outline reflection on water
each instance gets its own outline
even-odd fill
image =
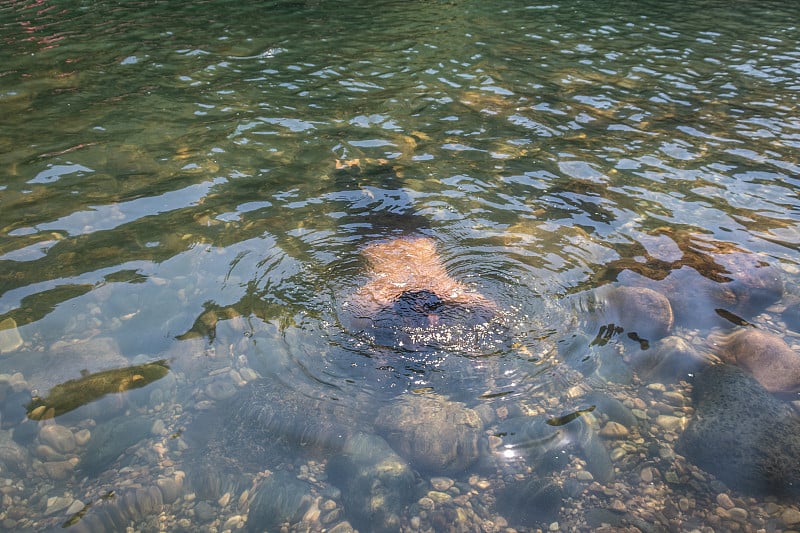
[[[531,3],[283,2],[237,6],[210,0],[183,5],[97,2],[87,6],[42,0],[0,6],[0,207],[0,528],[14,530],[68,526],[78,530],[321,529],[404,531],[594,530],[605,524],[642,530],[779,530],[797,527],[797,389],[800,384],[797,195],[799,34],[794,6],[776,2],[752,4],[623,2]]]

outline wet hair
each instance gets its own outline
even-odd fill
[[[416,291],[404,291],[394,302],[392,306],[392,311],[396,314],[401,324],[414,327],[423,327],[430,325],[429,316],[443,310],[444,302],[433,292],[429,290],[420,290]]]
[[[465,305],[444,300],[432,291],[423,289],[403,292],[389,305],[378,311],[372,319],[368,331],[378,345],[397,347],[413,351],[424,351],[441,348],[444,339],[449,339],[445,344],[457,343],[457,338],[470,329],[489,323],[495,315],[494,310],[481,306]]]

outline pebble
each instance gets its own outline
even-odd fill
[[[682,406],[687,403],[685,398],[682,393],[671,391],[667,391],[662,394],[662,396],[665,402],[671,405],[676,406]]]
[[[614,439],[620,439],[629,436],[629,430],[623,425],[617,422],[610,421],[599,431],[599,435],[605,438]]]
[[[434,500],[429,497],[423,497],[419,499],[418,504],[421,509],[426,510],[430,510],[434,509],[435,505]]]
[[[34,451],[35,455],[44,461],[57,461],[66,460],[64,454],[58,452],[50,446],[43,444],[37,445]]]
[[[239,373],[243,379],[247,382],[255,381],[254,380],[258,379],[258,374],[253,370],[247,367],[240,369]]]
[[[730,509],[736,506],[735,505],[728,494],[724,493],[717,494],[716,500],[718,504],[725,509]]]
[[[28,416],[32,420],[41,420],[45,419],[44,414],[47,409],[46,405],[41,405],[30,411]]]
[[[730,509],[729,508],[728,512],[731,519],[741,523],[747,522],[748,513],[745,509],[738,507],[734,507]]]
[[[71,430],[63,426],[56,424],[50,424],[42,427],[39,432],[39,441],[49,446],[60,453],[69,453],[75,450],[76,446],[76,440]]]
[[[800,510],[794,507],[790,507],[783,511],[780,516],[780,520],[783,525],[787,526],[791,526],[800,523]]]
[[[234,515],[226,520],[222,528],[224,530],[230,530],[239,529],[243,527],[245,523],[245,518],[239,515]]]
[[[84,509],[85,505],[82,501],[75,499],[72,503],[67,509],[65,514],[68,516],[71,516],[79,512]]]
[[[452,496],[446,493],[438,491],[432,490],[427,493],[428,498],[430,498],[434,503],[439,504],[445,503],[451,500]]]
[[[580,481],[593,481],[593,476],[589,471],[585,470],[579,470],[576,474],[576,478]]]
[[[443,492],[448,490],[454,485],[454,481],[452,479],[444,477],[435,477],[430,479],[430,483],[434,490]]]
[[[610,457],[612,461],[616,462],[627,454],[626,450],[620,447],[615,449],[610,453]]]
[[[51,515],[68,508],[73,502],[73,498],[64,496],[49,497],[46,504],[45,515]]]
[[[678,506],[681,511],[685,513],[689,511],[692,507],[689,499],[685,497],[680,497],[682,498],[679,498]]]
[[[667,415],[658,415],[655,421],[657,425],[667,431],[671,431],[675,432],[679,431],[683,429],[685,425],[685,421],[682,417],[678,417]]]
[[[91,433],[89,429],[82,429],[74,433],[74,437],[77,445],[81,447],[85,446],[89,441],[91,437]]]
[[[177,480],[173,478],[162,478],[155,481],[162,494],[163,503],[169,504],[173,503],[179,497],[181,489],[181,483]]]
[[[72,473],[76,465],[76,463],[71,460],[65,460],[63,461],[51,461],[42,463],[42,467],[49,478],[55,480],[60,480],[65,479],[72,475]]]
[[[646,467],[641,470],[640,475],[641,480],[646,483],[651,483],[653,480],[653,473],[651,468],[650,467]]]
[[[230,501],[232,496],[230,492],[227,492],[221,496],[218,500],[217,502],[219,506],[223,508],[227,506]]]
[[[320,507],[322,511],[331,511],[335,509],[336,509],[337,505],[335,501],[329,499],[324,501]]]
[[[481,490],[485,490],[489,488],[491,484],[488,480],[479,477],[473,474],[468,481],[470,486],[476,487]]]

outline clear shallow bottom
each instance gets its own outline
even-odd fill
[[[2,527],[42,529],[75,518],[78,525],[132,523],[141,529],[254,528],[273,519],[263,496],[286,486],[314,528],[359,520],[337,477],[369,467],[343,463],[340,437],[397,455],[421,476],[401,515],[403,528],[445,530],[445,524],[468,523],[492,530],[505,524],[595,528],[602,522],[688,530],[746,522],[755,528],[788,527],[792,506],[746,499],[743,487],[724,488],[685,458],[675,445],[692,416],[691,378],[704,361],[738,357],[731,334],[757,326],[770,353],[796,358],[798,118],[799,33],[792,5],[604,3],[552,4],[271,4],[255,7],[196,2],[189,6],[9,3],[0,8],[5,62],[0,69],[0,379],[3,496]],[[499,343],[464,351],[472,330],[441,328],[432,342],[398,345],[391,324],[375,333],[350,326],[345,304],[371,277],[365,247],[403,235],[429,236],[448,276],[497,304]],[[482,422],[478,459],[458,471],[430,472],[418,464],[423,452],[401,448],[402,433],[378,413],[402,413],[409,398],[448,399],[443,409],[474,410]],[[282,403],[275,426],[248,422],[246,407]],[[564,506],[560,514],[521,514],[530,502],[510,497],[508,490],[528,495],[544,507]],[[237,476],[200,480],[212,459]],[[456,433],[419,417],[439,444]],[[30,392],[44,399],[22,424]],[[298,453],[292,434],[319,443]],[[514,480],[549,479],[547,486],[516,486]],[[271,404],[251,395],[266,383]],[[439,320],[429,312],[412,327]],[[510,447],[509,427],[523,444]]]

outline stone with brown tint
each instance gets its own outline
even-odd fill
[[[605,297],[607,304],[608,320],[621,327],[629,335],[636,335],[640,338],[648,340],[657,340],[667,335],[673,327],[674,319],[670,302],[664,295],[652,289],[641,287],[616,287],[607,293]]]
[[[789,347],[781,337],[763,330],[752,328],[746,328],[737,331],[723,338],[720,343],[720,349],[717,355],[724,361],[730,364],[734,364],[746,370],[756,378],[761,385],[771,392],[794,392],[800,390],[800,355]]]

